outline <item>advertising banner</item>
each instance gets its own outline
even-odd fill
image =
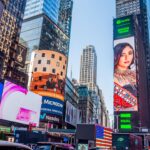
[[[42,96],[45,96],[54,98],[64,101],[64,96],[65,82],[66,74],[67,60],[66,56],[58,52],[50,50],[42,50],[38,51],[34,51],[35,55],[34,60],[32,71],[33,72],[32,75],[30,87],[30,90]]]
[[[8,120],[9,121],[16,122],[28,125],[31,124],[34,126],[38,126],[39,124],[40,112],[42,100],[42,97],[36,94],[31,92],[26,89],[19,86],[8,81],[5,81],[2,95],[1,99],[0,108],[0,119]]]
[[[15,62],[21,66],[24,67],[26,58],[27,50],[27,48],[20,44],[18,44],[16,56]]]
[[[114,40],[124,38],[126,38],[130,36],[133,36],[133,31],[134,33],[133,28],[133,16],[124,16],[126,17],[118,18],[114,19],[113,24],[114,22]]]
[[[66,103],[66,109],[65,122],[66,122],[72,125],[76,126],[77,123],[79,123],[79,110],[72,105],[68,100]]]
[[[45,113],[41,113],[40,116],[40,121],[43,122],[56,123],[60,124],[61,122],[62,124],[62,117],[60,116],[52,115]]]
[[[62,116],[63,116],[63,108],[64,102],[61,101],[57,99],[48,97],[42,97],[42,102],[41,113],[45,113],[50,115],[51,114]]]
[[[133,35],[132,37],[116,40],[114,42],[114,111],[138,111],[137,94],[137,90],[136,71],[136,66],[135,61],[136,63],[136,58],[135,43]]]

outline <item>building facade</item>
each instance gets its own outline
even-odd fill
[[[24,19],[25,19],[35,16],[42,14],[45,14],[46,15],[52,20],[56,23],[58,22],[58,17],[60,4],[60,0],[27,0],[25,11]]]
[[[79,115],[80,112],[79,111],[78,105],[79,101],[79,96],[77,90],[71,80],[67,77],[66,79],[65,94],[65,116],[64,114],[65,118],[65,123],[67,123],[67,127],[70,128],[75,128],[77,124],[78,123],[80,122]],[[70,126],[71,125],[73,126]]]
[[[1,72],[0,77],[2,80],[5,79],[9,80],[13,82],[22,86],[26,87],[27,83],[27,76],[22,70],[22,69],[24,66],[27,49],[23,45],[19,44],[19,38],[21,27],[23,21],[23,17],[26,1],[20,0],[22,1],[16,0],[12,0],[8,1],[3,1],[4,6],[3,9],[0,20],[0,25],[1,23],[0,30],[1,31],[0,38],[0,47],[1,59],[2,57],[0,72]]]
[[[72,17],[73,1],[74,0],[61,0],[60,3],[59,13],[58,22],[58,26],[60,26],[65,33],[66,35],[70,37],[71,27]]]
[[[140,14],[140,0],[116,0],[116,17],[120,17],[127,16],[133,14],[137,14],[135,15]]]
[[[77,89],[79,96],[79,102],[78,106],[80,111],[81,121],[81,123],[92,123],[93,119],[93,103],[91,97],[89,93],[89,91],[87,87],[88,86],[84,86],[82,85],[77,88]]]
[[[80,69],[80,84],[82,85],[86,85],[90,91],[94,91],[96,90],[96,86],[97,72],[97,57],[96,52],[94,46],[90,45],[88,46],[84,49],[83,48],[83,52],[81,56]]]
[[[36,16],[36,17],[25,20],[24,19],[24,23],[23,23],[20,37],[21,43],[27,46],[28,47],[27,60],[28,61],[30,61],[31,57],[31,54],[33,50],[48,50],[52,49],[65,54],[66,55],[68,55],[69,47],[69,37],[53,22],[46,16],[44,15],[39,15],[41,16]]]

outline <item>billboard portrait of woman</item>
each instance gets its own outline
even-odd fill
[[[137,91],[136,74],[136,70],[131,66],[135,66],[135,52],[131,44],[130,43],[122,42],[123,43],[118,43],[114,48],[114,107],[115,111],[137,111]]]

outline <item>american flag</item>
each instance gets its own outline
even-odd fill
[[[96,125],[96,147],[99,148],[110,149],[112,146],[112,129],[103,127],[99,125]]]

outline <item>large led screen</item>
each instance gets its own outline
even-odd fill
[[[42,97],[42,102],[41,113],[51,114],[61,116],[63,116],[63,108],[64,102],[63,102],[60,100],[53,98],[46,97]]]
[[[34,93],[33,93],[22,87],[12,83],[8,81],[5,81],[4,85],[3,92],[1,99],[0,108],[0,119],[8,120],[9,121],[16,122],[28,125],[31,124],[34,126],[38,126],[39,124],[40,112],[42,100],[42,97]]]
[[[38,51],[34,51],[35,56],[34,57],[34,61],[32,69],[32,76],[30,86],[30,90],[42,96],[45,96],[55,98],[64,101],[64,94],[65,84],[67,60],[66,56],[58,52],[50,50],[36,50]]]
[[[3,85],[4,87],[3,83],[0,82],[0,100],[3,92]]]
[[[72,105],[68,100],[66,103],[66,109],[65,122],[66,122],[72,125],[76,126],[77,123],[79,123],[79,110]]]
[[[137,97],[137,90],[136,71],[136,63],[135,65],[136,60],[134,59],[136,59],[134,37],[128,37],[130,38],[126,38],[117,40],[114,41],[114,110],[117,111],[136,111],[138,110]]]
[[[43,122],[56,123],[57,124],[58,122],[58,124],[62,123],[62,116],[53,115],[46,113],[41,113],[40,116],[40,121]]]

